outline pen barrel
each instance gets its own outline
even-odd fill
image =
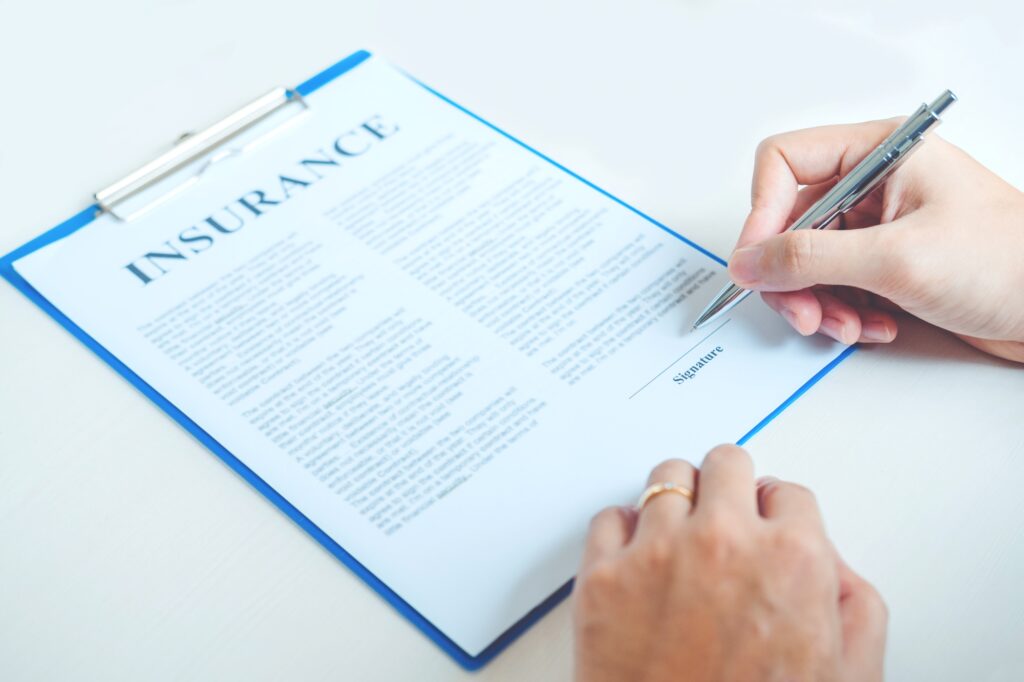
[[[884,180],[899,161],[905,158],[904,154],[892,154],[884,143],[873,151],[793,223],[789,230],[814,229],[828,229],[838,216],[852,208]]]
[[[939,115],[957,100],[951,91],[947,90],[930,104],[924,104],[833,187],[792,224],[789,230],[812,229],[826,229],[832,226],[838,216],[850,210],[868,195],[905,161],[924,139],[925,134],[941,122]]]
[[[923,140],[926,133],[941,121],[939,117],[956,99],[953,93],[947,90],[930,104],[924,104],[827,192],[790,226],[789,230],[812,229],[825,229],[831,227],[837,217],[848,211],[868,195],[905,161]],[[723,289],[698,317],[694,325],[695,330],[703,327],[727,312],[751,293],[731,284]]]

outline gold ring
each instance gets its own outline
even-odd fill
[[[638,509],[643,509],[648,502],[657,495],[668,492],[674,492],[679,494],[686,498],[692,504],[694,501],[694,494],[693,490],[681,485],[671,482],[665,482],[649,485],[640,497],[636,505]]]

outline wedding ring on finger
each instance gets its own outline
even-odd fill
[[[636,505],[637,509],[642,510],[650,500],[663,493],[676,493],[683,496],[692,504],[695,498],[693,490],[684,486],[671,482],[662,482],[650,485],[644,491],[640,497]]]

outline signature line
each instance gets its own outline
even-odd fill
[[[723,327],[731,321],[731,317],[723,322],[685,352],[632,394],[629,398],[630,400],[641,392],[657,379],[690,353],[702,344],[709,338],[716,333]]]

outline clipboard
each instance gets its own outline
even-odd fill
[[[133,198],[209,154],[289,105],[308,107],[305,97],[354,69],[371,56],[368,51],[358,51],[292,88],[278,87],[201,132],[187,136],[171,150],[93,195],[94,203],[61,223],[0,258],[0,275],[97,355],[190,433],[338,559],[465,669],[476,670],[485,665],[533,624],[570,594],[573,581],[567,582],[508,629],[478,654],[470,655],[406,601],[188,416],[80,327],[30,285],[13,267],[17,260],[88,225],[99,216],[105,213],[129,222],[133,214],[121,210]],[[724,266],[724,260],[588,181],[411,76],[404,74],[425,90],[550,164]],[[781,404],[736,441],[740,446],[745,443],[812,386],[853,352],[857,346],[850,346],[806,382]],[[144,205],[144,210],[159,210],[159,199]],[[195,177],[204,171],[200,166]]]

